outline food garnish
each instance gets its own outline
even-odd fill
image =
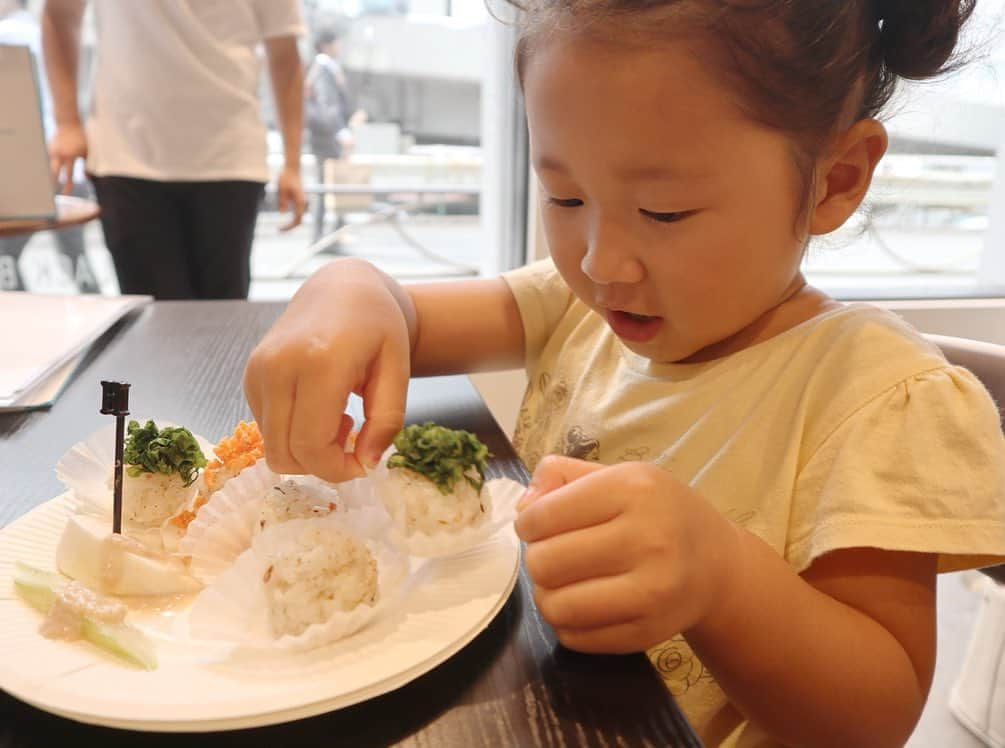
[[[393,444],[397,452],[389,457],[387,464],[388,468],[406,468],[422,475],[435,484],[442,494],[450,494],[457,482],[463,478],[475,491],[480,491],[485,481],[484,472],[490,454],[486,445],[468,431],[451,429],[429,422],[407,426],[395,437]]]
[[[186,487],[190,485],[197,479],[199,469],[205,467],[207,462],[195,438],[189,430],[183,427],[166,427],[159,430],[153,420],[148,420],[142,427],[136,420],[131,420],[128,425],[123,459],[129,476],[135,478],[143,473],[178,474]]]
[[[190,509],[184,509],[169,520],[172,525],[177,528],[182,530],[186,530],[196,517],[197,513],[201,507],[208,503],[208,498],[201,493],[199,493],[194,500]]]
[[[236,475],[243,469],[252,465],[259,459],[264,457],[264,442],[256,422],[241,421],[235,428],[232,435],[224,438],[213,448],[218,459],[210,461],[204,475],[206,486],[210,492],[217,490],[228,478]]]
[[[153,645],[140,631],[122,621],[125,615],[125,606],[121,603],[101,596],[79,583],[68,580],[59,575],[18,562],[15,565],[14,585],[21,597],[30,605],[47,616],[42,626],[43,633],[51,638],[75,639],[82,638],[118,657],[147,670],[157,669],[157,661]]]

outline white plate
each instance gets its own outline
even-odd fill
[[[11,580],[15,560],[52,570],[56,545],[72,506],[70,497],[64,494],[32,510],[0,531],[0,688],[38,708],[84,722],[131,729],[169,732],[223,730],[272,724],[324,713],[386,693],[422,675],[455,654],[487,626],[502,608],[515,584],[519,565],[519,545],[510,525],[485,544],[455,557],[412,561],[421,578],[395,613],[346,639],[309,652],[268,655],[234,655],[221,662],[214,659],[219,652],[165,639],[156,639],[159,668],[151,672],[132,669],[87,643],[54,641],[41,637],[37,631],[42,616],[17,597]]]

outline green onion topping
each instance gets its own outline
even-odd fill
[[[124,447],[123,461],[127,466],[128,476],[137,477],[144,472],[165,474],[178,473],[187,487],[197,479],[199,469],[206,466],[207,461],[195,438],[188,429],[181,427],[166,427],[159,430],[153,421],[149,419],[142,427],[136,420],[130,420],[127,429],[127,436]]]
[[[395,437],[393,443],[397,452],[391,455],[387,464],[389,468],[407,468],[424,476],[434,483],[442,494],[450,494],[456,483],[463,477],[476,491],[480,491],[484,483],[484,473],[489,453],[487,447],[470,432],[463,430],[452,430],[430,422],[408,426]]]

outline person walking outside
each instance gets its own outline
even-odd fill
[[[305,108],[310,147],[316,163],[316,178],[319,185],[335,183],[340,160],[347,159],[355,145],[353,131],[368,118],[364,110],[356,108],[346,75],[340,61],[340,40],[334,28],[326,27],[318,31],[315,42],[315,55],[305,79]],[[314,213],[314,241],[319,240],[324,232],[326,212],[330,206],[334,211],[334,195],[319,194]],[[336,230],[338,227],[338,215],[336,211]]]

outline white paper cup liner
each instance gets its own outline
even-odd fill
[[[369,478],[365,477],[335,484],[311,477],[311,479],[322,485],[331,487],[336,489],[341,500],[340,505],[350,511],[359,509],[376,508],[383,512],[382,506],[377,494],[373,483]]]
[[[115,424],[111,423],[71,447],[58,461],[56,467],[57,476],[72,494],[74,506],[77,512],[111,518],[113,510],[113,492],[109,485],[109,479],[113,474],[115,455]],[[213,459],[213,444],[198,434],[193,434],[207,459]],[[148,420],[154,420],[159,428],[179,426],[166,420],[129,417],[143,424]]]
[[[319,647],[351,635],[400,603],[400,592],[409,570],[408,560],[379,535],[380,516],[371,512],[352,512],[315,519],[296,519],[269,528],[256,537],[250,548],[239,556],[236,561],[196,598],[188,619],[189,633],[192,638],[230,643],[253,650],[304,650]],[[331,523],[349,532],[366,545],[376,560],[378,571],[378,596],[375,605],[361,605],[351,611],[334,613],[326,622],[312,624],[301,634],[275,637],[272,633],[263,576],[270,563],[270,555],[291,545],[308,523]]]
[[[264,459],[260,459],[226,482],[222,488],[214,493],[206,504],[201,507],[178,544],[178,553],[191,557],[191,572],[204,581],[209,581],[230,566],[239,555],[250,547],[264,496],[269,489],[281,481],[281,477],[270,469]]]
[[[264,459],[260,459],[224,484],[196,514],[177,546],[177,554],[190,557],[190,569],[202,581],[209,582],[233,564],[236,558],[250,547],[255,536],[260,532],[259,521],[265,495],[274,486],[289,478],[310,489],[322,504],[332,503],[336,505],[335,513],[368,512],[377,533],[382,534],[387,523],[373,499],[367,500],[365,487],[359,486],[354,489],[350,483],[332,484],[313,476],[288,476],[276,474],[269,469]]]
[[[394,545],[411,555],[421,557],[437,557],[448,556],[468,550],[482,543],[495,534],[503,526],[514,521],[516,517],[516,506],[525,491],[525,486],[515,481],[503,478],[486,481],[483,488],[489,508],[488,516],[476,525],[434,533],[407,530],[404,502],[396,483],[390,481],[387,459],[395,451],[393,446],[387,450],[378,464],[368,475],[374,491],[390,516],[389,538]]]

